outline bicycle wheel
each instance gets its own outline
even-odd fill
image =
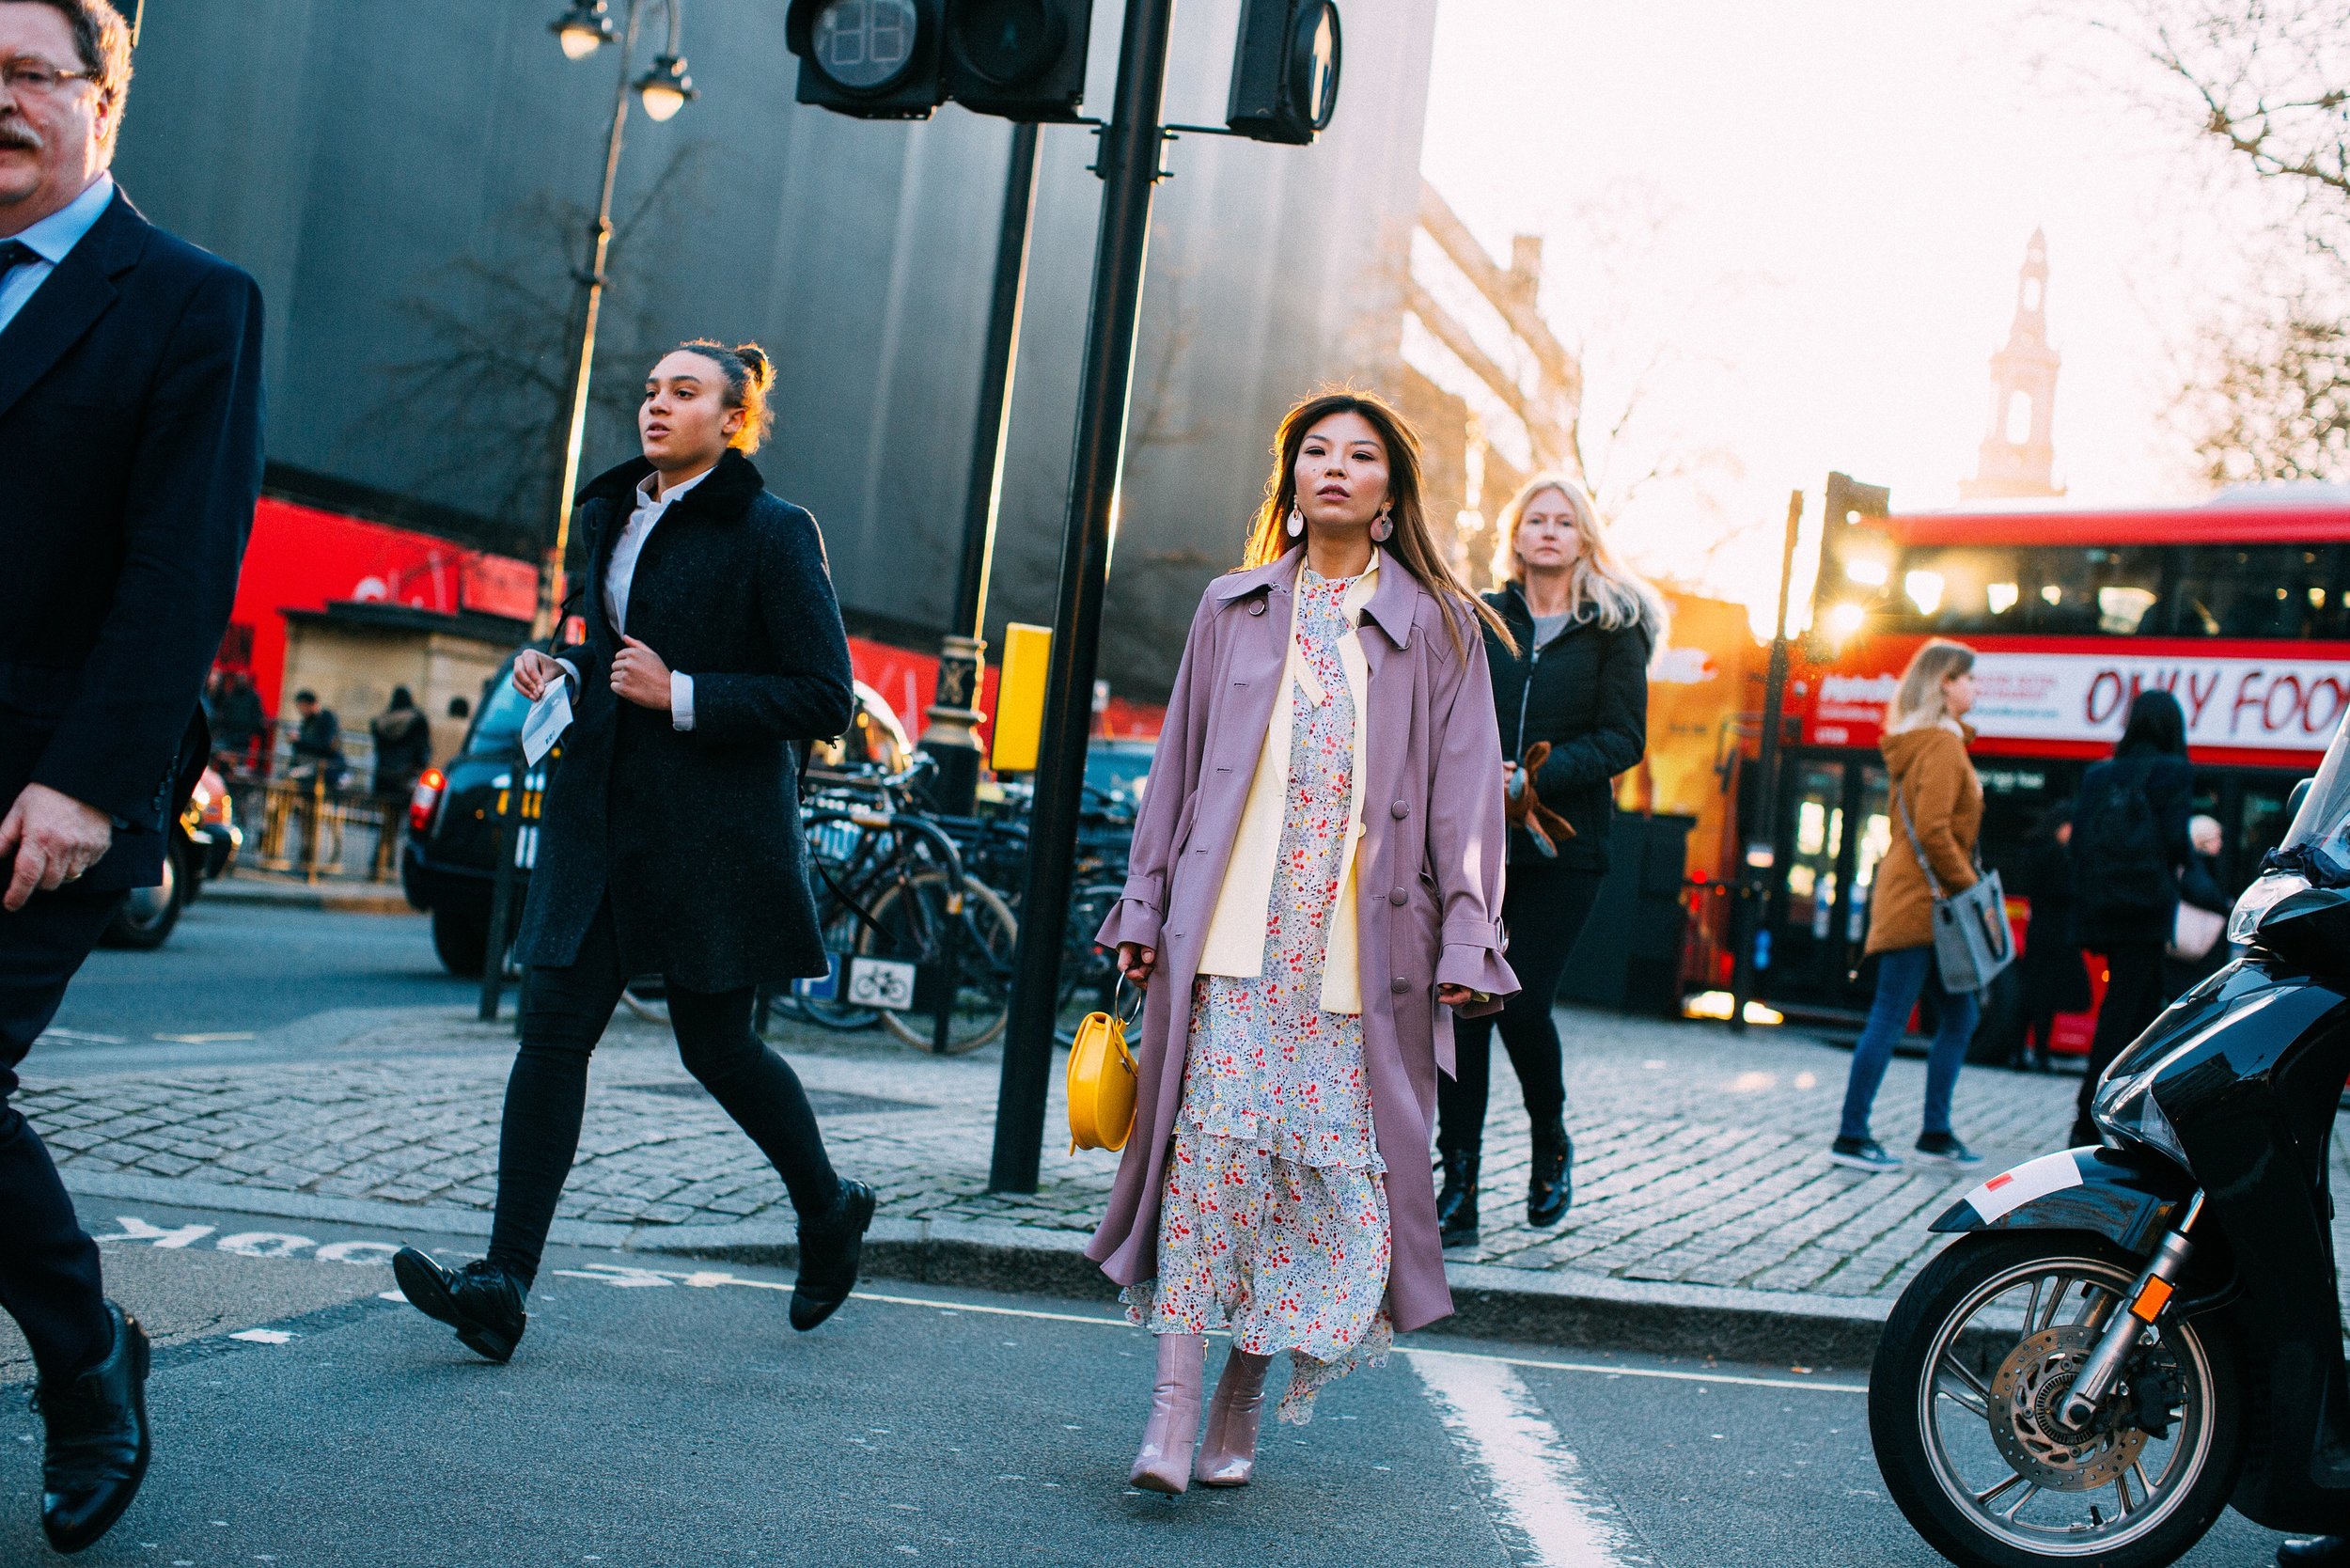
[[[1116,953],[1099,948],[1093,939],[1123,893],[1122,884],[1104,882],[1083,886],[1073,896],[1063,947],[1059,997],[1062,1011],[1081,1001],[1097,1002],[1102,1009],[1108,1010],[1117,977]]]
[[[943,953],[945,923],[951,917],[959,921],[955,943],[957,981],[946,1049],[957,1055],[994,1041],[1007,1021],[1017,923],[1005,901],[985,884],[965,878],[963,910],[952,917],[948,909],[948,879],[943,870],[924,869],[907,875],[881,890],[870,908],[882,933],[866,928],[857,936],[859,954],[928,964]],[[926,1050],[935,1048],[935,1012],[911,1009],[881,1011],[883,1025],[905,1043]]]

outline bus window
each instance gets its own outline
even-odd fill
[[[2173,635],[2267,638],[2340,637],[2350,634],[2350,615],[2346,615],[2341,593],[2342,551],[2338,545],[2179,546],[2174,603],[2161,629]]]

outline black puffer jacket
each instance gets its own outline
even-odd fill
[[[1547,862],[1522,829],[1511,831],[1512,861],[1543,861],[1565,869],[1604,871],[1607,865],[1613,799],[1612,779],[1639,762],[1646,746],[1647,670],[1653,638],[1645,622],[1608,632],[1589,618],[1571,622],[1544,647],[1535,649],[1533,619],[1516,582],[1484,597],[1511,628],[1519,651],[1511,653],[1488,630],[1485,637],[1503,756],[1519,760],[1534,743],[1548,741],[1554,748],[1534,781],[1543,802],[1568,819],[1576,834]]]

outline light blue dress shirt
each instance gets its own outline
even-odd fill
[[[115,196],[115,185],[110,174],[102,173],[87,189],[65,207],[12,237],[34,252],[38,259],[18,265],[0,280],[0,332],[5,332],[21,309],[47,277],[96,223]]]

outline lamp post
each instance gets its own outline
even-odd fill
[[[553,540],[542,574],[533,636],[540,639],[552,634],[565,592],[565,560],[589,400],[601,304],[612,231],[611,210],[632,90],[654,122],[668,121],[697,94],[681,54],[682,0],[628,0],[624,24],[617,30],[608,13],[607,0],[574,0],[568,11],[550,25],[568,59],[582,61],[610,42],[620,44],[620,63],[596,217],[590,231],[588,266],[574,276],[584,291],[581,337],[569,385],[568,415]],[[657,4],[666,13],[668,43],[641,76],[632,77],[631,69],[645,10]]]

